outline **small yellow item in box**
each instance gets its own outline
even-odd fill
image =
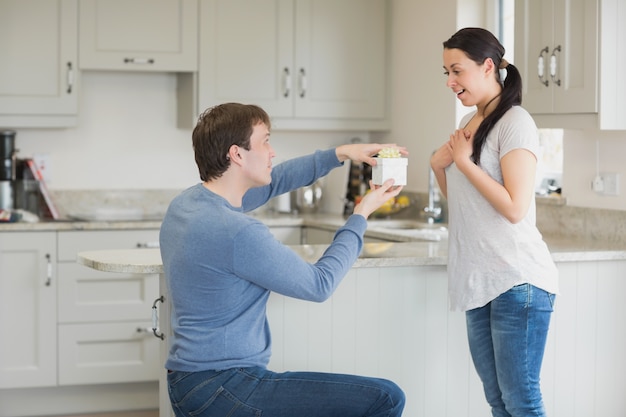
[[[376,158],[377,164],[372,167],[372,180],[374,185],[381,185],[390,178],[394,178],[394,185],[407,185],[407,173],[408,159],[401,157],[400,150],[393,148],[383,148],[378,154]]]

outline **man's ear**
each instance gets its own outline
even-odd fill
[[[241,159],[242,161],[240,150],[238,146],[236,145],[232,145],[229,149],[228,155],[231,162],[232,163],[241,164]]]

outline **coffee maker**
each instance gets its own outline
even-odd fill
[[[13,187],[16,179],[17,159],[16,160],[17,152],[15,148],[15,131],[9,130],[0,130],[0,157],[1,161],[0,166],[0,210],[5,210],[9,211],[14,209],[14,192]]]

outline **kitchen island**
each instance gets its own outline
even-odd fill
[[[465,334],[464,314],[448,310],[446,269],[447,243],[443,242],[375,243],[365,244],[362,254],[333,296],[324,303],[311,303],[271,294],[268,315],[273,333],[273,354],[269,367],[274,370],[309,370],[363,374],[393,379],[407,392],[406,416],[480,416],[490,414],[470,359]],[[622,354],[626,349],[626,308],[620,300],[626,289],[626,251],[620,245],[574,242],[570,240],[547,239],[561,275],[561,294],[558,298],[545,356],[542,381],[548,415],[569,417],[582,409],[585,416],[621,417],[626,409],[626,400],[619,392],[626,383],[626,361]],[[96,251],[79,253],[78,263],[108,272],[162,273],[159,249],[139,249],[128,251]],[[320,257],[327,245],[295,245],[293,249],[311,263]],[[161,348],[164,356],[167,343],[169,306],[165,289],[160,285],[164,301],[160,315],[160,329],[166,336]],[[160,397],[162,416],[169,416],[169,403],[162,383]]]

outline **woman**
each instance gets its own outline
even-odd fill
[[[443,61],[448,86],[465,106],[475,106],[475,110],[464,117],[460,125],[447,142],[432,155],[431,164],[441,190],[448,200],[449,216],[449,294],[452,309],[465,311],[470,351],[494,417],[545,416],[539,382],[541,366],[555,295],[558,291],[558,274],[547,247],[535,225],[534,183],[537,163],[538,137],[537,129],[530,115],[521,106],[522,81],[518,70],[504,59],[505,49],[490,32],[479,28],[466,28],[460,30],[444,43]],[[500,70],[506,70],[506,78],[502,82]]]

